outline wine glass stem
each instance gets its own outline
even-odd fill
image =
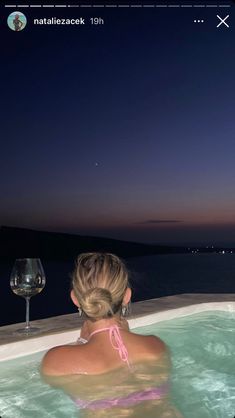
[[[29,316],[30,301],[30,297],[25,297],[26,301],[26,327],[24,328],[29,329],[30,329]]]

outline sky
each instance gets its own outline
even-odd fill
[[[16,9],[2,8],[5,21],[1,21],[0,28],[5,40],[1,48],[3,86],[1,90],[2,111],[1,116],[0,187],[0,225],[24,227],[43,230],[102,236],[151,243],[172,243],[235,244],[235,117],[235,16],[233,3],[227,2],[231,8],[112,8],[43,9],[17,8],[27,16],[27,24],[24,30],[16,33],[6,26],[7,16]],[[72,26],[33,25],[33,18],[56,17],[84,17],[86,25]],[[101,17],[105,24],[91,25],[89,19],[96,16]],[[222,18],[229,16],[226,21],[230,25],[221,24],[217,14]],[[195,23],[194,19],[203,19],[205,23]]]

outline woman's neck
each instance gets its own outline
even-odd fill
[[[120,317],[121,316],[113,316],[115,317],[105,319],[101,319],[96,321],[86,320],[83,324],[82,328],[81,329],[81,337],[87,339],[88,339],[90,334],[97,330],[104,328],[107,328],[115,325],[123,329],[128,331],[129,329],[128,323],[125,319]]]
[[[99,329],[103,328],[107,328],[116,325],[120,327],[121,327],[121,318],[119,317],[111,317],[113,318],[101,319],[96,321],[92,321],[88,320],[88,325],[89,329],[92,332]]]

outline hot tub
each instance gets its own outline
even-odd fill
[[[225,418],[234,416],[235,406],[235,315],[235,302],[227,300],[222,302],[212,302],[196,303],[142,315],[130,318],[129,324],[134,333],[155,334],[161,337],[169,346],[172,354],[173,367],[172,374],[172,399],[175,405],[181,412],[185,418]],[[54,333],[0,345],[1,372],[0,393],[3,395],[0,406],[2,417],[10,418],[31,417],[38,418],[43,416],[68,417],[68,411],[71,418],[79,416],[76,408],[67,396],[43,384],[39,378],[38,366],[45,351],[53,346],[72,342],[78,338],[80,332],[76,329]],[[17,377],[13,387],[10,383],[13,376]],[[30,406],[27,400],[30,396]],[[23,381],[17,379],[23,377]],[[167,300],[169,308],[169,297]],[[162,299],[157,301],[163,303]]]

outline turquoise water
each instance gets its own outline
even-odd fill
[[[185,418],[234,418],[235,414],[235,313],[218,311],[195,314],[187,317],[163,322],[143,328],[138,328],[138,333],[151,333],[159,336],[167,343],[170,348],[173,366],[172,371],[172,395],[174,403],[182,413]]]
[[[215,311],[191,315],[180,319],[165,321],[146,327],[136,328],[134,332],[144,334],[154,334],[160,336],[168,345],[171,351],[173,367],[172,372],[172,398],[175,405],[181,412],[185,418],[233,418],[235,414],[235,313]],[[41,381],[38,369],[43,353],[40,353],[18,359],[0,363],[0,417],[5,418],[45,418],[49,417],[62,418],[77,418],[79,415],[73,403],[63,392],[53,389]]]

